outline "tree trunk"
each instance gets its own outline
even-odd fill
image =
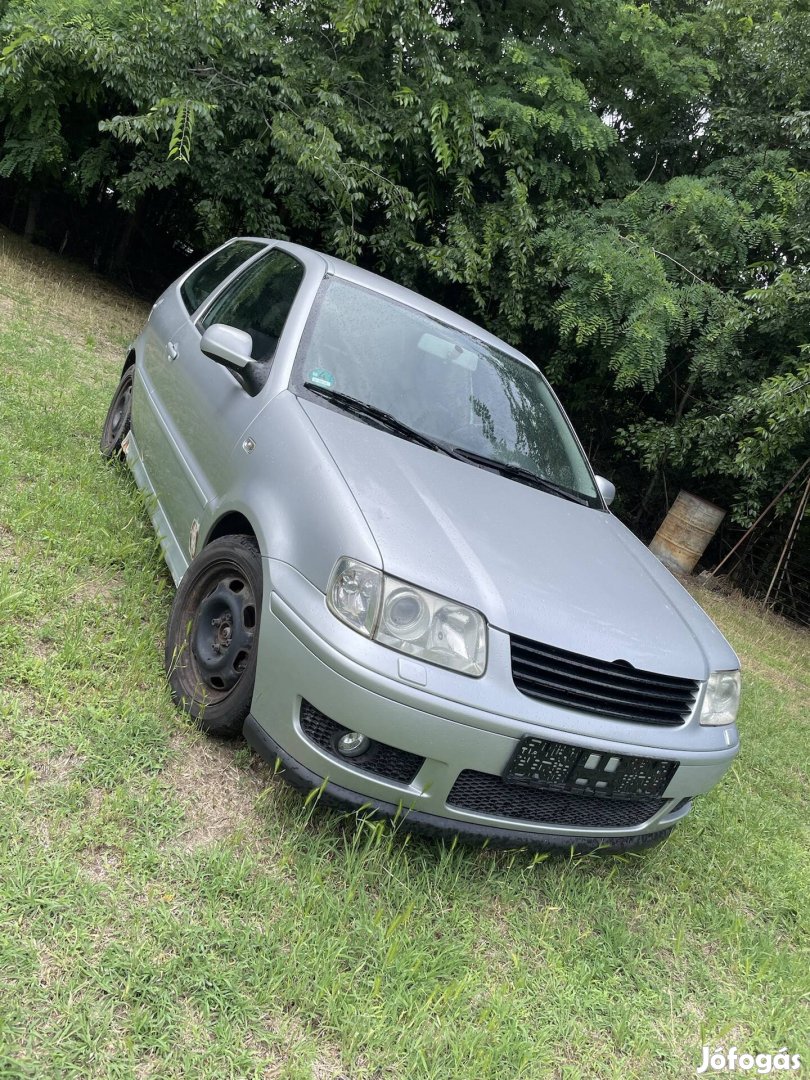
[[[658,468],[653,474],[647,487],[641,498],[637,504],[635,512],[632,517],[637,530],[642,524],[648,515],[648,507],[656,490],[659,485],[660,477],[660,471]]]
[[[8,219],[8,228],[14,231],[20,199],[19,192],[15,193]]]
[[[23,234],[24,239],[29,242],[32,241],[35,231],[38,213],[41,201],[41,192],[36,191],[31,193],[29,198],[28,209]]]
[[[116,272],[125,264],[131,242],[142,217],[143,200],[136,207],[134,212],[128,214],[108,264],[108,272]]]

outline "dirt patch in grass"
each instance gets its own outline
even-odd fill
[[[85,761],[85,757],[71,750],[67,750],[50,757],[45,760],[34,764],[33,769],[38,780],[43,783],[56,784],[65,783]]]
[[[57,650],[53,640],[45,638],[34,638],[28,645],[28,649],[35,658],[45,663],[54,655]]]
[[[313,1080],[351,1080],[347,1073],[343,1070],[338,1052],[332,1048],[327,1047],[321,1049],[312,1066],[312,1072]]]
[[[283,1073],[286,1061],[289,1055],[287,1047],[291,1045],[288,1041],[285,1045],[275,1041],[271,1046],[263,1037],[263,1032],[261,1024],[257,1030],[249,1031],[244,1038],[245,1046],[251,1050],[260,1061],[261,1073],[262,1080],[277,1080]],[[275,1025],[268,1023],[267,1028],[275,1035],[277,1034]]]
[[[17,562],[17,557],[14,550],[14,534],[10,526],[0,520],[0,562]]]
[[[319,1050],[311,1064],[311,1080],[352,1080],[352,1074],[343,1067],[339,1049],[320,1032],[309,1032],[297,1016],[288,1011],[281,1021],[266,1015],[260,1024],[245,1039],[246,1044],[262,1061],[262,1080],[276,1080],[284,1071],[285,1066],[294,1049],[302,1046],[315,1037]],[[368,1076],[364,1062],[357,1062],[361,1067],[363,1076]],[[381,1078],[383,1073],[376,1073]]]
[[[183,734],[175,737],[170,744],[174,755],[164,772],[164,779],[184,808],[187,825],[180,838],[180,845],[188,850],[229,838],[235,834],[258,835],[261,830],[261,820],[256,812],[256,803],[265,785],[265,780],[259,772],[239,768],[234,762],[234,755],[239,744]]]
[[[24,718],[36,718],[42,714],[43,708],[40,697],[26,682],[13,685],[13,692],[10,684],[7,688],[7,695],[0,692],[0,715],[3,715],[5,723],[0,726],[0,735],[10,739],[14,737],[11,726],[8,722],[13,713]]]
[[[43,988],[48,989],[56,985],[65,978],[65,968],[63,959],[52,951],[50,947],[44,942],[39,942],[37,946],[38,959],[39,963],[38,978],[39,985]]]
[[[121,863],[121,857],[117,850],[109,846],[101,845],[86,849],[82,856],[80,863],[83,872],[93,883],[102,884],[117,876]]]
[[[79,604],[101,600],[107,603],[113,603],[123,586],[123,579],[121,574],[116,574],[105,579],[89,579],[82,582],[75,588],[68,598],[71,603]]]
[[[101,808],[107,796],[107,792],[102,788],[96,787],[92,787],[87,790],[85,806],[88,813],[93,814],[97,814]]]

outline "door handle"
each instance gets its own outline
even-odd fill
[[[171,362],[177,359],[178,351],[176,345],[172,342],[168,342],[166,352],[167,360]]]

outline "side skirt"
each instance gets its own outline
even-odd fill
[[[163,555],[175,584],[178,585],[188,566],[188,562],[170,526],[156,495],[132,431],[130,430],[123,444],[127,464],[133,475],[137,486],[144,496],[146,507],[162,548]]]

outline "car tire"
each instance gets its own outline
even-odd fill
[[[123,374],[113,396],[105,421],[100,442],[100,448],[103,456],[107,459],[123,459],[122,442],[131,428],[132,410],[132,394],[134,374],[134,365],[130,365]]]
[[[201,729],[212,735],[229,736],[240,734],[250,707],[254,689],[263,585],[262,561],[255,539],[242,535],[230,535],[213,541],[192,562],[180,582],[168,619],[165,652],[167,674],[175,703],[196,721]]]

